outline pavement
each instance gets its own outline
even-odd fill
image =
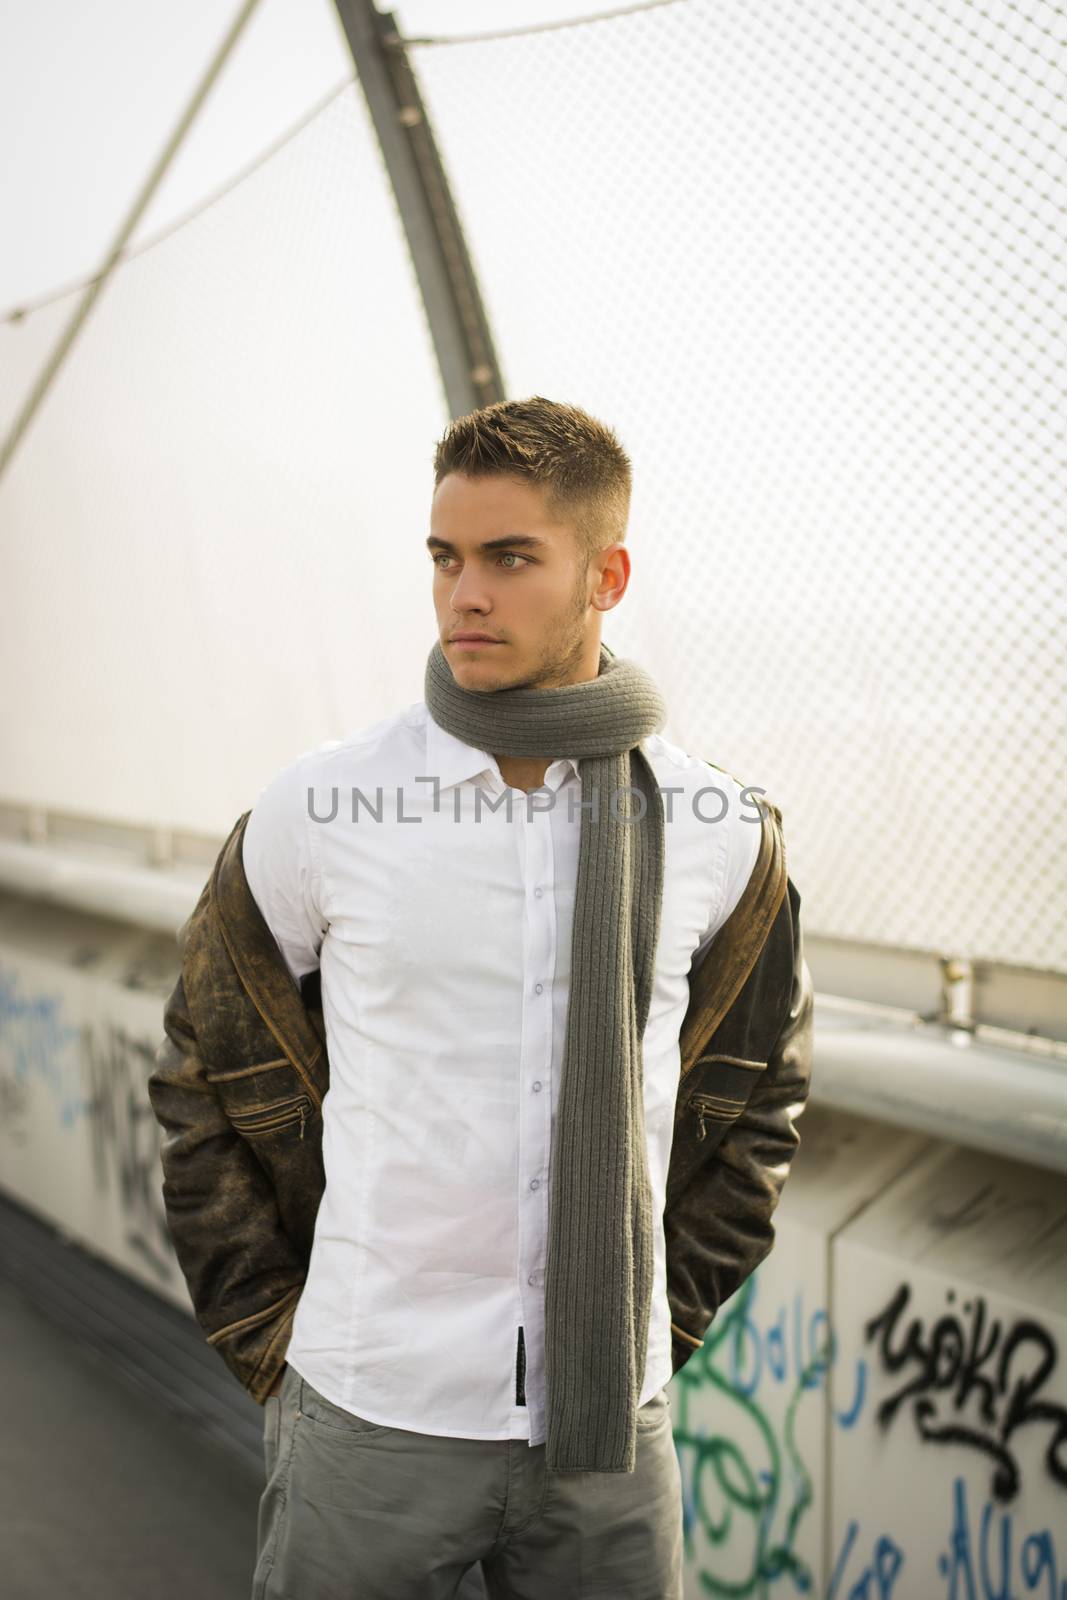
[[[0,1587],[6,1600],[188,1600],[248,1600],[256,1552],[256,1523],[261,1479],[192,1419],[174,1412],[93,1346],[38,1308],[19,1285],[0,1276],[0,1383],[4,1397],[0,1444]]]
[[[159,1393],[33,1299],[19,1282],[0,1273],[0,1384],[4,1396],[0,1443],[0,1587],[4,1600],[216,1600],[249,1600],[256,1557],[256,1526],[263,1471],[223,1444],[194,1416],[168,1406]],[[484,1584],[477,1566],[462,1581],[455,1600],[484,1600]]]

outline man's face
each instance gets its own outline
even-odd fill
[[[600,613],[619,603],[629,578],[629,558],[624,546],[616,542],[584,564],[572,525],[551,520],[540,488],[507,474],[475,478],[451,472],[439,484],[432,500],[428,546],[433,564],[433,595],[441,646],[457,683],[464,688],[491,691],[507,688],[550,687],[597,677],[600,645]],[[456,637],[466,632],[487,634],[494,643],[471,646]]]

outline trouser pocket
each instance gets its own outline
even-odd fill
[[[257,1559],[252,1588],[253,1600],[261,1600],[272,1569],[281,1525],[287,1508],[289,1470],[297,1416],[294,1369],[287,1365],[279,1391],[264,1402],[263,1434],[266,1481],[259,1501],[257,1523]]]
[[[305,1379],[300,1378],[296,1403],[302,1420],[310,1424],[314,1432],[328,1436],[338,1436],[351,1444],[374,1439],[396,1432],[391,1426],[376,1423],[347,1410],[326,1398]]]
[[[647,1432],[665,1423],[670,1417],[670,1400],[665,1386],[639,1408],[636,1418],[637,1432]]]

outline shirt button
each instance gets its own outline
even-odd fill
[[[536,887],[534,891],[536,897],[540,898],[543,894],[543,889],[540,887]]]
[[[539,982],[535,985],[535,991],[537,994],[541,994],[543,990],[543,984]]]
[[[528,1276],[528,1282],[531,1286],[535,1286],[539,1283],[540,1277],[539,1273],[536,1272]]]
[[[536,1191],[540,1186],[540,1180],[537,1178],[533,1178],[530,1183],[530,1189]]]
[[[532,1087],[533,1092],[540,1092],[542,1088],[542,1083],[538,1080],[533,1082]]]

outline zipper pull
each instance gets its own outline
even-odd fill
[[[305,1108],[302,1104],[300,1107],[300,1135],[299,1135],[301,1142],[304,1138],[306,1112]]]
[[[696,1114],[698,1122],[698,1141],[703,1141],[706,1135],[705,1118],[705,1110],[699,1106],[694,1106],[694,1110]]]

